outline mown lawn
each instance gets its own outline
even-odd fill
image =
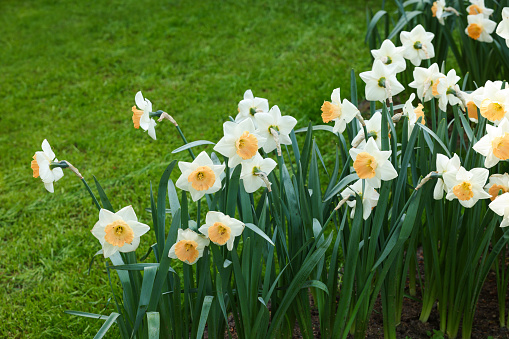
[[[5,0],[0,7],[0,65],[2,106],[0,144],[2,163],[0,170],[0,312],[0,337],[41,338],[67,337],[90,338],[98,329],[102,322],[63,314],[68,309],[107,314],[114,310],[103,257],[97,257],[88,276],[88,264],[100,245],[89,232],[97,219],[97,212],[81,183],[69,170],[55,185],[55,194],[47,193],[40,179],[33,179],[30,162],[35,151],[40,150],[42,140],[47,138],[58,158],[71,161],[92,184],[94,174],[105,188],[115,208],[132,204],[142,222],[151,224],[150,215],[143,210],[149,206],[149,182],[156,184],[165,166],[173,159],[189,160],[187,153],[170,154],[181,142],[173,126],[167,120],[156,127],[158,141],[132,126],[131,113],[135,93],[139,90],[159,109],[169,112],[179,123],[189,140],[207,139],[216,142],[222,135],[222,124],[230,115],[235,117],[238,103],[246,89],[252,89],[255,95],[268,98],[270,105],[277,104],[283,113],[295,116],[303,128],[309,121],[320,122],[320,107],[335,87],[342,87],[342,96],[349,96],[350,70],[363,71],[370,67],[369,51],[364,43],[366,1],[223,1],[37,1]],[[150,236],[143,237],[137,253],[139,258],[155,240]],[[333,142],[322,137],[322,152],[333,154]]]

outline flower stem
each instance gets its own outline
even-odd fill
[[[101,207],[97,199],[86,181],[82,176],[81,180],[87,189],[87,190],[96,206],[99,209],[97,210],[101,210]]]

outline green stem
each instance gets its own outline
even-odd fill
[[[81,180],[87,189],[87,190],[96,206],[98,210],[101,210],[101,206],[98,201],[88,184],[84,178],[81,179]]]
[[[184,143],[184,144],[188,144],[188,142],[179,126],[177,124],[176,128],[180,135]],[[189,147],[188,150],[188,151],[194,161],[195,157],[195,156],[193,152]]]

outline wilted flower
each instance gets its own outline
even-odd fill
[[[481,138],[478,142],[473,145],[473,149],[477,152],[486,157],[484,164],[486,168],[490,168],[496,165],[501,160],[509,160],[509,122],[505,117],[497,127],[487,124],[486,127],[486,135]]]
[[[380,60],[375,60],[371,71],[362,72],[359,75],[366,84],[365,89],[366,100],[371,101],[379,101],[384,102],[388,97],[391,101],[392,96],[396,95],[403,91],[404,87],[400,84],[396,78],[396,73],[384,66]]]
[[[99,219],[91,231],[94,236],[99,240],[103,248],[104,257],[107,258],[118,252],[134,252],[139,245],[141,235],[145,234],[150,228],[148,225],[139,222],[132,206],[128,206],[115,213],[105,209],[101,209],[99,213]]]
[[[389,159],[392,153],[391,151],[380,151],[373,138],[369,138],[363,150],[352,148],[348,151],[354,162],[353,166],[360,179],[365,179],[369,184],[375,188],[379,188],[381,185],[381,180],[387,181],[396,178],[398,174]]]
[[[198,229],[200,232],[205,235],[214,243],[220,246],[226,244],[229,251],[232,251],[234,242],[236,237],[241,235],[245,226],[242,222],[220,212],[213,211],[209,211],[206,216],[206,223]]]
[[[262,147],[267,139],[255,133],[255,128],[251,119],[246,119],[237,124],[233,122],[228,121],[223,124],[224,137],[215,145],[214,150],[229,158],[228,166],[232,168],[238,165],[241,161],[248,160],[258,154],[258,149]]]
[[[492,9],[486,8],[484,4],[484,0],[470,0],[471,5],[469,5],[466,9],[469,15],[474,15],[481,14],[485,16],[487,18],[492,14],[494,10]]]
[[[136,104],[139,109],[134,106],[132,107],[133,115],[132,119],[135,127],[137,130],[140,126],[143,130],[148,131],[149,136],[156,140],[156,136],[155,129],[156,123],[154,119],[150,118],[150,114],[152,110],[152,104],[148,99],[144,98],[141,91],[136,93],[135,100]]]
[[[458,104],[462,105],[462,102],[459,96],[461,95],[460,93],[459,86],[457,86],[457,83],[460,79],[460,77],[456,75],[456,71],[452,68],[447,74],[446,78],[439,79],[439,82],[437,86],[438,97],[439,99],[439,107],[442,111],[446,111],[448,104],[452,106]]]
[[[322,117],[324,124],[332,121],[336,122],[332,130],[336,133],[343,133],[346,127],[346,124],[352,121],[359,112],[357,108],[350,102],[346,99],[343,99],[343,103],[341,103],[340,94],[340,87],[333,90],[331,97],[331,102],[325,101],[321,108],[322,112]]]
[[[240,122],[246,119],[250,119],[256,127],[255,115],[258,113],[267,113],[269,110],[269,105],[268,100],[263,98],[255,97],[254,96],[251,90],[247,90],[244,94],[244,99],[239,102],[238,107],[238,114],[236,117],[235,121],[239,123]]]
[[[497,28],[496,27],[496,32],[498,35],[506,40],[506,44],[509,48],[509,7],[505,7],[502,11],[502,19]]]
[[[372,55],[375,60],[381,60],[382,64],[389,68],[392,72],[398,73],[406,69],[406,62],[403,56],[404,47],[396,47],[391,40],[386,39],[382,43],[381,47],[377,50],[371,50]]]
[[[267,153],[272,151],[278,147],[277,143],[284,145],[291,145],[291,140],[289,136],[297,121],[293,116],[282,116],[279,107],[275,104],[268,113],[258,113],[254,116],[257,123],[257,133],[262,137],[266,139],[263,149]],[[271,129],[273,129],[277,135],[277,136],[272,135]]]
[[[261,187],[265,185],[270,190],[270,183],[268,180],[268,174],[276,167],[277,163],[273,159],[269,158],[264,159],[261,155],[257,153],[253,158],[249,160],[242,163],[242,167],[240,179],[242,179],[246,193],[253,193]]]
[[[444,173],[452,172],[454,173],[458,171],[461,166],[460,158],[455,153],[451,159],[444,155],[439,153],[437,154],[436,163],[437,173],[443,177]],[[439,200],[443,198],[444,192],[447,193],[449,188],[445,186],[444,182],[442,178],[438,178],[437,182],[435,186],[433,195],[434,199]]]
[[[178,259],[190,265],[194,264],[203,254],[205,247],[209,245],[210,240],[201,235],[200,235],[188,228],[184,230],[178,229],[177,241],[170,249],[167,256],[173,259]]]
[[[42,143],[42,151],[36,152],[31,163],[31,167],[33,171],[33,177],[35,178],[40,177],[43,182],[45,187],[48,191],[52,193],[54,192],[53,183],[63,177],[63,173],[62,168],[56,167],[52,169],[50,165],[53,162],[58,162],[53,151],[52,151],[51,147],[46,139]]]
[[[365,120],[366,129],[371,138],[374,139],[377,145],[378,149],[381,149],[381,141],[382,137],[381,132],[382,116],[380,112],[375,112],[369,120]],[[351,143],[352,147],[356,147],[362,150],[366,144],[363,128],[362,130],[361,128]]]
[[[365,182],[364,187],[364,192],[362,192],[362,180],[357,180],[354,184],[349,186],[341,193],[341,197],[344,198],[351,196],[359,195],[362,199],[363,211],[363,219],[367,220],[370,215],[373,208],[377,205],[379,198],[379,193],[367,182]],[[347,201],[348,206],[352,208],[351,213],[351,218],[354,218],[356,204],[356,200]]]
[[[192,163],[179,161],[178,165],[182,173],[176,183],[176,187],[186,191],[189,191],[194,202],[200,199],[205,195],[216,192],[221,189],[221,181],[220,176],[223,172],[225,168],[225,165],[214,165],[211,159],[205,151],[203,151],[194,159]]]
[[[478,41],[490,43],[494,41],[490,34],[495,30],[496,24],[494,21],[490,20],[482,14],[478,14],[476,15],[468,15],[467,17],[468,25],[465,29],[465,33],[471,38]]]
[[[435,56],[434,47],[431,41],[434,37],[434,33],[426,32],[422,25],[419,24],[415,27],[409,32],[404,31],[400,33],[400,38],[402,45],[404,48],[404,57],[412,62],[413,66],[419,66],[422,60],[433,58]]]
[[[494,211],[498,215],[503,217],[502,224],[501,222],[500,227],[505,227],[509,225],[509,193],[504,193],[498,197],[493,201],[489,204],[489,208]]]
[[[467,208],[471,208],[480,199],[485,199],[490,198],[489,194],[483,190],[483,188],[489,175],[489,171],[484,168],[475,168],[469,171],[462,167],[461,167],[456,171],[451,171],[444,174],[443,178],[448,191],[446,198],[448,200],[458,199],[461,205]]]
[[[441,78],[445,78],[445,75],[440,72],[438,65],[435,63],[428,68],[416,67],[413,72],[414,80],[409,85],[409,87],[415,88],[417,92],[417,95],[421,101],[425,102],[430,100],[434,97],[440,96],[437,89],[439,82]]]
[[[488,184],[484,187],[486,191],[490,194],[490,198],[492,201],[496,199],[501,194],[509,192],[509,174],[505,173],[503,174],[494,174],[490,176]]]

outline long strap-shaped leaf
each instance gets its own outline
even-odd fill
[[[140,326],[144,316],[149,304],[150,298],[154,283],[155,276],[157,271],[157,267],[145,267],[142,285],[136,318],[131,338],[135,336]]]
[[[99,339],[103,338],[103,337],[109,329],[119,316],[121,314],[114,312],[113,311],[105,322],[101,327],[97,333],[94,337],[94,339]]]
[[[201,339],[203,336],[204,331],[206,322],[211,306],[214,297],[212,296],[206,296],[203,303],[202,307],[202,311],[200,317],[198,328],[197,337],[197,339]]]

